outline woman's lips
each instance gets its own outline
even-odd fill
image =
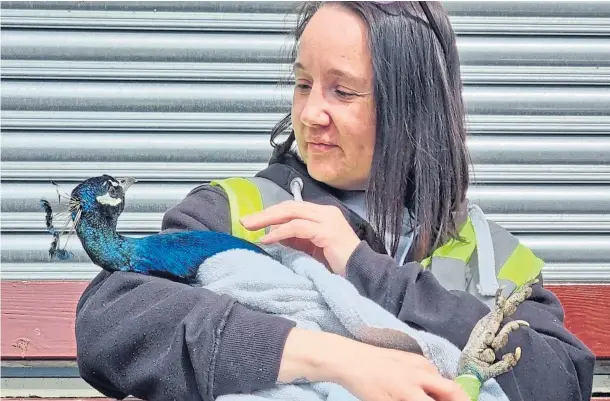
[[[308,144],[308,148],[310,151],[317,152],[327,152],[337,147],[336,145],[327,144],[321,143],[317,143],[309,142]]]

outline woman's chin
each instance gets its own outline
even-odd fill
[[[311,177],[316,180],[339,190],[364,190],[367,184],[360,181],[354,181],[346,180],[345,177],[338,173],[336,169],[325,168],[325,169],[318,165],[312,168],[310,164],[308,164],[308,172]]]
[[[322,166],[318,163],[309,161],[307,165],[309,175],[316,180],[331,186],[335,186],[332,184],[337,181],[338,175],[334,169]]]

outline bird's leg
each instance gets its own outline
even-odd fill
[[[467,343],[462,352],[458,365],[457,376],[469,375],[477,378],[481,385],[489,379],[509,371],[515,367],[521,356],[521,350],[518,346],[514,353],[506,353],[500,361],[496,362],[496,352],[507,344],[509,334],[522,326],[530,326],[527,322],[520,320],[511,321],[500,329],[500,325],[505,318],[513,314],[519,305],[532,294],[531,286],[536,283],[538,279],[527,282],[516,290],[507,298],[502,293],[504,287],[499,288],[496,293],[494,306],[488,314],[479,320],[473,329]]]

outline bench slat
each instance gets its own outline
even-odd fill
[[[76,306],[80,296],[89,282],[84,281],[3,281],[0,284],[2,307],[1,319],[2,329],[1,347],[2,359],[74,359],[76,351],[74,336],[75,327],[74,323]]]
[[[610,337],[607,332],[610,325],[610,285],[606,284],[591,285],[587,284],[569,285],[545,285],[545,287],[555,293],[560,300],[565,311],[565,326],[593,351],[598,359],[610,359]]]
[[[2,306],[1,317],[2,328],[1,349],[2,360],[37,359],[74,359],[76,351],[74,337],[74,318],[77,301],[89,282],[83,281],[11,281],[3,280],[0,284]],[[610,285],[579,284],[577,285],[547,285],[560,299],[566,311],[566,326],[574,333],[600,358],[610,358],[610,337],[604,329],[610,327],[610,303],[603,301],[610,299]]]

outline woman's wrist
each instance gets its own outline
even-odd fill
[[[282,356],[278,378],[279,383],[319,382],[327,381],[339,383],[341,370],[339,366],[341,362],[340,350],[344,348],[346,342],[350,340],[331,333],[312,331],[295,327],[290,332],[287,338]]]
[[[346,239],[344,243],[339,248],[336,252],[337,254],[335,258],[337,261],[334,267],[331,263],[331,268],[333,272],[345,278],[348,264],[354,253],[358,247],[361,241],[355,234],[351,237]]]

